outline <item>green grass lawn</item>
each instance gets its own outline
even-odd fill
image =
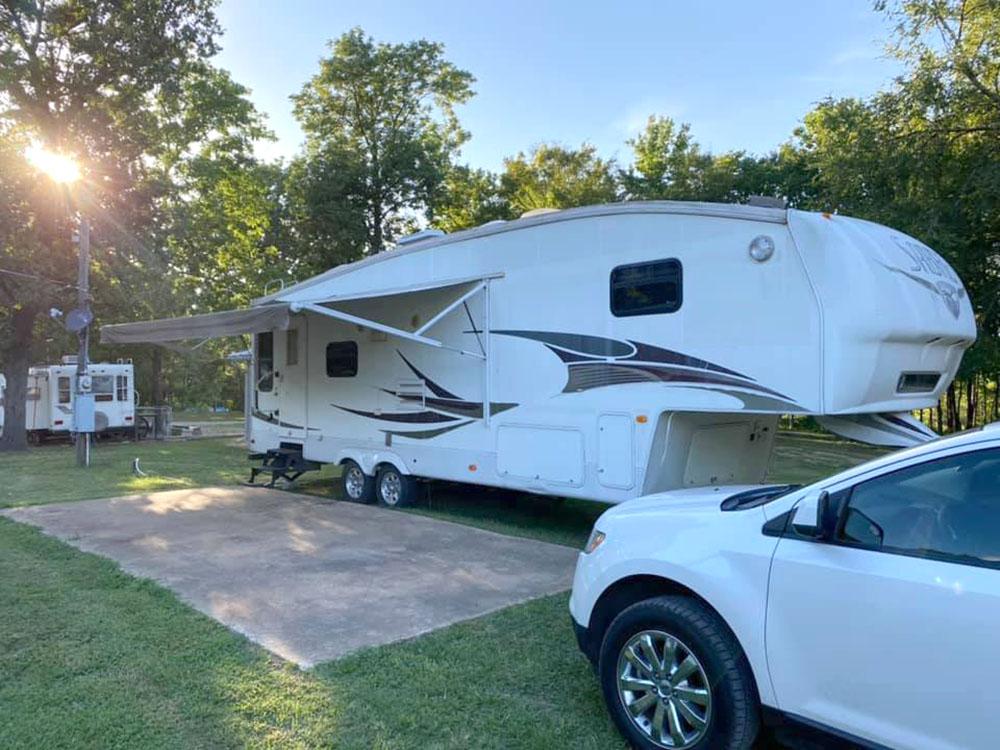
[[[72,445],[51,444],[31,449],[24,453],[0,455],[0,507],[7,507],[132,494],[159,490],[230,484],[245,480],[249,474],[246,462],[246,451],[239,441],[218,439],[167,442],[147,441],[136,443],[99,443],[92,449],[92,466],[84,471],[75,466],[75,450]],[[137,477],[131,471],[132,460],[138,456],[141,468],[149,476]]]
[[[606,716],[588,665],[578,654],[568,625],[566,594],[538,600],[406,642],[365,651],[306,672],[294,668],[185,605],[160,586],[123,574],[111,561],[75,550],[28,527],[0,518],[0,555],[4,570],[0,584],[0,748],[141,748],[308,747],[368,748],[613,748],[622,747]]]
[[[587,662],[578,654],[569,625],[566,593],[536,600],[398,644],[371,649],[305,672],[294,668],[185,605],[161,586],[123,574],[111,561],[79,551],[27,527],[0,518],[0,748],[41,747],[162,748],[217,747],[464,748],[622,748],[622,744],[609,722]],[[43,447],[21,455],[0,456],[0,505],[9,506],[241,481],[246,475],[245,452],[235,440],[203,440],[178,443],[98,446],[90,471],[75,469],[71,447]],[[437,486],[416,512],[510,533],[579,546],[602,505]],[[843,443],[781,436],[772,475],[776,481],[805,481],[862,461],[877,452]],[[307,492],[330,495],[335,473],[329,468],[303,486]],[[137,455],[149,477],[139,479],[130,474],[131,459]]]
[[[777,438],[769,477],[769,481],[806,484],[886,454],[888,450],[856,443],[806,434],[779,434]]]
[[[172,412],[172,420],[176,423],[201,422],[212,422],[216,421],[227,422],[238,422],[243,423],[245,414],[241,411],[219,412],[214,412],[207,410],[195,410],[181,409]]]

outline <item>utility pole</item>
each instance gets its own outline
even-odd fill
[[[75,409],[76,449],[77,466],[90,467],[90,457],[91,437],[94,430],[94,404],[91,381],[88,371],[89,357],[89,322],[78,332],[79,342],[79,349],[77,361],[77,388]],[[78,239],[79,266],[78,271],[78,300],[79,308],[89,319],[90,307],[89,280],[90,252],[90,225],[88,217],[82,216],[80,220]]]

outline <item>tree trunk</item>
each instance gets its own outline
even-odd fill
[[[152,376],[151,403],[154,407],[163,405],[164,398],[163,377],[163,349],[159,346],[152,346]]]
[[[995,387],[994,391],[993,412],[991,421],[997,421],[1000,417],[1000,372],[997,372],[994,378],[994,383]]]
[[[978,393],[976,388],[977,384],[976,376],[972,376],[966,383],[966,427],[971,428],[976,425],[977,397]]]
[[[372,207],[372,214],[371,219],[372,223],[370,241],[371,248],[370,249],[371,254],[381,253],[384,249],[383,214],[381,203],[375,203]]]
[[[26,415],[27,378],[30,364],[33,329],[38,312],[31,307],[23,307],[15,312],[13,317],[14,339],[4,352],[4,364],[3,373],[6,379],[6,387],[3,401],[4,415],[3,433],[0,437],[0,452],[22,451],[27,450]]]
[[[960,414],[958,408],[958,401],[955,383],[953,380],[949,385],[947,390],[948,424],[948,428],[949,432],[956,432],[961,429],[960,420]]]

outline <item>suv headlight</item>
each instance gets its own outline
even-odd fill
[[[585,554],[589,554],[595,551],[606,539],[606,534],[598,529],[594,528],[583,550]]]

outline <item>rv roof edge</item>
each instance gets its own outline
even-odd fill
[[[408,253],[421,252],[453,243],[535,227],[540,225],[620,214],[665,214],[699,216],[752,221],[782,225],[787,224],[787,210],[741,204],[673,201],[653,201],[624,202],[550,211],[499,223],[490,222],[474,228],[436,237],[423,238],[408,245],[401,245],[394,249],[366,257],[352,263],[340,265],[318,275],[288,287],[279,292],[252,300],[254,306],[273,302],[328,280],[354,271],[365,266],[386,261]]]

